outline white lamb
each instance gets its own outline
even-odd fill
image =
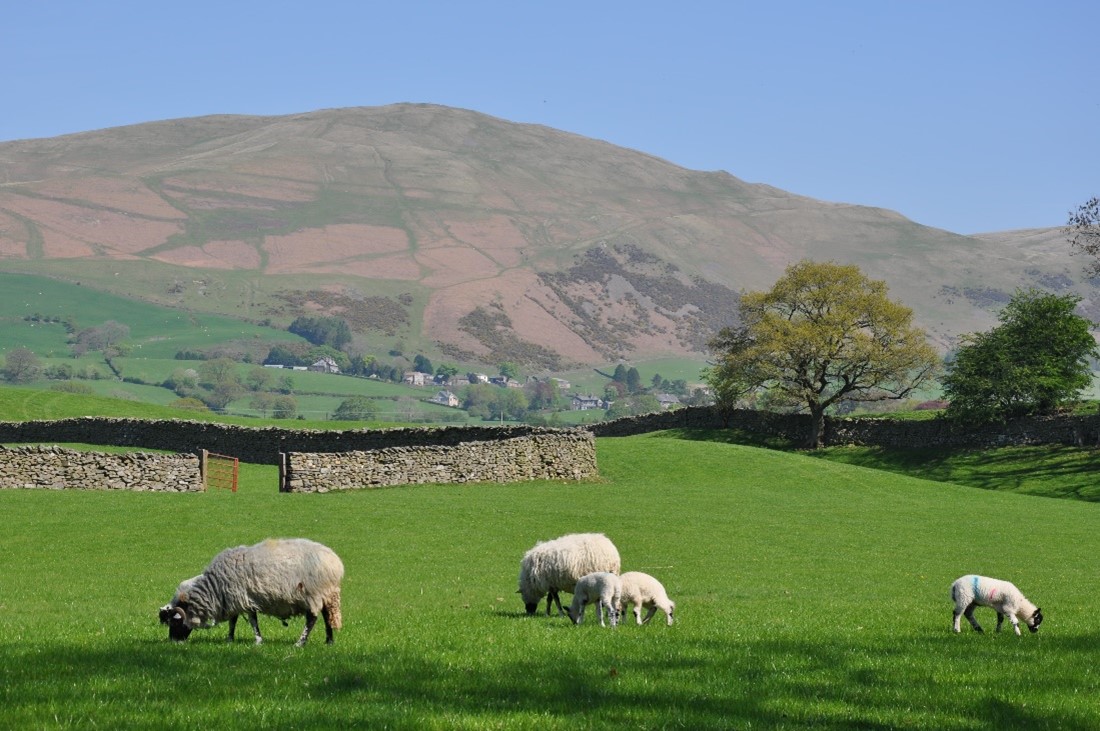
[[[620,614],[624,612],[626,606],[633,604],[637,625],[647,624],[659,608],[666,614],[666,625],[672,625],[675,603],[670,600],[663,586],[657,579],[644,572],[624,572],[621,576],[621,599],[617,607]],[[648,610],[645,620],[641,616],[641,611],[644,605]]]
[[[1027,599],[1016,586],[1009,582],[992,578],[975,575],[965,575],[954,581],[951,588],[951,595],[955,605],[953,616],[953,630],[957,633],[961,632],[960,620],[964,614],[975,631],[982,632],[982,628],[973,616],[976,606],[992,607],[997,613],[996,631],[1000,632],[1004,618],[1008,617],[1015,631],[1016,635],[1020,636],[1019,620],[1023,620],[1032,633],[1037,632],[1043,619],[1042,611]]]
[[[586,605],[596,602],[601,627],[605,626],[604,617],[605,609],[612,627],[618,624],[618,607],[621,600],[622,584],[618,575],[604,571],[591,573],[582,577],[576,582],[572,604],[567,611],[574,624],[580,624],[583,620]]]
[[[618,575],[621,563],[617,548],[605,535],[598,533],[578,533],[565,535],[550,541],[540,542],[526,552],[521,561],[518,592],[522,596],[528,616],[536,613],[541,597],[547,596],[547,615],[553,603],[557,604],[559,613],[563,613],[559,595],[560,591],[573,592],[576,581],[586,574],[604,570]]]

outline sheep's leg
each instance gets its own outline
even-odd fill
[[[636,618],[636,623],[642,626],[643,622],[641,615],[641,611],[642,607],[638,604],[634,604],[634,614]]]
[[[605,604],[603,600],[599,600],[597,604],[597,612],[601,627],[605,627],[604,614],[605,608]]]
[[[655,605],[649,607],[646,616],[642,621],[641,624],[647,624],[651,620],[655,613],[657,609]]]
[[[547,616],[550,616],[551,612],[551,601],[557,606],[559,616],[564,616],[565,612],[560,601],[560,595],[557,589],[550,589],[547,599]]]
[[[1004,619],[1004,614],[1000,612],[997,612],[997,621],[996,625],[995,632],[1001,632],[1002,626]]]
[[[235,638],[235,631],[238,618],[238,615],[234,615],[228,619],[228,633],[227,642],[233,642]]]
[[[301,647],[305,645],[312,630],[317,620],[317,615],[312,612],[307,610],[305,627],[302,634],[296,644],[296,646]],[[328,620],[326,616],[326,627],[328,624]]]
[[[1016,615],[1010,615],[1010,620],[1012,624],[1014,631],[1017,636],[1021,636],[1021,632],[1019,626],[1019,624]]]
[[[556,603],[559,611],[559,616],[564,613],[560,602],[560,598],[556,589],[551,588],[547,595],[547,602],[546,613],[549,617],[551,613],[551,608],[555,602]]]
[[[329,607],[326,605],[322,607],[322,616],[324,621],[326,633],[326,644],[334,644],[333,626],[332,628]]]
[[[974,609],[978,606],[976,602],[971,602],[964,611],[964,614],[975,631],[980,632],[985,632],[974,617]]]
[[[262,644],[263,640],[259,627],[258,620],[256,612],[249,612],[248,615],[249,621],[254,633],[255,640],[255,644],[258,645]]]

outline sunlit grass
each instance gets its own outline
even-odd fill
[[[655,435],[597,441],[602,479],[594,482],[411,487],[319,495],[278,494],[276,468],[244,465],[240,492],[175,495],[94,492],[0,491],[6,529],[0,538],[0,728],[143,728],[181,725],[244,728],[748,728],[1095,728],[1100,722],[1100,638],[1092,609],[1098,506],[968,489],[763,449]],[[313,637],[305,649],[292,647],[302,625],[261,618],[266,643],[254,648],[246,625],[230,647],[222,625],[174,646],[155,615],[180,580],[196,574],[219,549],[277,535],[304,535],[331,545],[345,561],[344,627],[331,647]],[[660,578],[678,605],[676,625],[573,626],[560,617],[526,617],[515,591],[519,557],[536,540],[588,529],[606,532],[619,546],[625,570],[645,570]],[[1044,609],[1047,620],[1038,636],[951,634],[948,588],[953,578],[972,571],[1010,578]]]

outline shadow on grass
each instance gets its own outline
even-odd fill
[[[21,726],[148,728],[182,722],[213,727],[323,729],[346,725],[397,728],[521,728],[536,722],[540,728],[684,727],[701,729],[762,728],[884,729],[891,728],[1054,728],[1074,731],[1097,728],[1100,718],[1070,708],[1076,693],[1096,695],[1096,681],[1082,681],[1080,669],[1094,653],[1097,637],[1045,639],[942,634],[862,642],[851,638],[744,641],[721,637],[664,644],[621,630],[618,635],[593,629],[599,636],[575,634],[581,643],[555,656],[504,657],[490,661],[414,647],[251,647],[214,642],[185,646],[143,641],[113,648],[0,648],[3,709],[0,718]]]
[[[991,490],[1016,491],[1051,497],[1100,502],[1100,484],[1094,477],[1100,469],[1100,451],[1060,445],[1032,447],[1008,447],[983,450],[941,448],[830,447],[808,451],[792,441],[776,437],[765,437],[738,429],[677,429],[659,433],[666,438],[745,445],[783,451],[796,451],[807,456],[932,480]]]

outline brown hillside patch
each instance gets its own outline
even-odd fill
[[[308,266],[299,271],[321,274],[338,274],[363,277],[367,279],[380,279],[410,281],[418,281],[424,273],[421,267],[407,255],[400,256],[383,257],[361,260],[355,260]]]
[[[152,218],[185,219],[185,214],[170,205],[154,192],[135,180],[100,177],[90,178],[57,178],[37,183],[31,187],[38,194],[50,198],[83,201],[99,206],[115,209],[139,216]]]
[[[9,258],[24,258],[28,256],[27,247],[29,236],[26,225],[21,221],[0,210],[0,257]],[[2,205],[2,199],[0,199],[0,205]]]
[[[46,200],[16,197],[12,196],[5,205],[9,210],[35,220],[43,231],[43,238],[47,240],[46,255],[67,257],[87,255],[86,251],[76,254],[68,242],[83,242],[85,248],[101,253],[116,252],[122,254],[134,253],[163,242],[171,235],[180,231],[182,227],[176,223],[150,220],[111,211],[93,209]],[[47,231],[53,232],[53,236],[47,235]]]
[[[473,280],[481,280],[498,276],[500,268],[497,264],[480,252],[468,247],[451,247],[443,249],[434,249],[418,252],[415,256],[415,261],[427,269],[429,273],[423,277],[422,283],[426,286],[433,288],[447,287]]]
[[[192,246],[180,247],[156,254],[152,258],[169,263],[189,267],[221,269],[258,269],[262,260],[255,247],[240,241],[212,241],[202,246]]]
[[[597,353],[564,323],[555,319],[545,303],[554,299],[554,295],[539,284],[533,273],[512,272],[508,277],[496,277],[461,284],[437,291],[430,298],[424,312],[424,329],[426,337],[453,345],[461,349],[486,357],[492,355],[485,342],[462,328],[461,320],[476,309],[491,304],[507,314],[515,338],[558,352],[565,360],[582,363],[602,360],[601,356]]]
[[[466,243],[487,255],[504,267],[518,266],[522,260],[520,252],[526,243],[523,233],[518,229],[510,218],[502,215],[495,215],[483,220],[467,222],[453,222],[448,225],[454,238]]]
[[[389,227],[354,224],[339,224],[319,228],[304,229],[288,235],[266,236],[263,247],[269,256],[268,272],[291,272],[305,268],[313,269],[330,263],[358,260],[365,257],[404,251],[409,247],[407,235],[403,230]]]

